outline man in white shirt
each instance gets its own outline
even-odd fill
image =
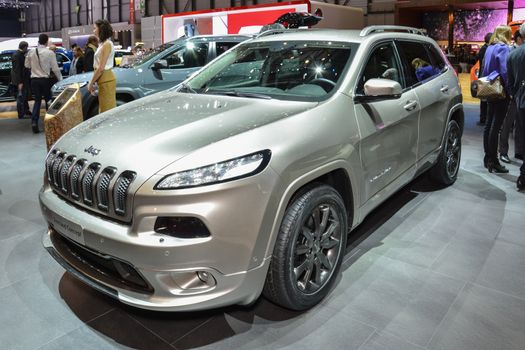
[[[38,42],[38,47],[29,51],[25,61],[25,67],[31,69],[31,87],[34,97],[34,102],[32,114],[32,129],[34,133],[38,133],[39,131],[38,123],[39,119],[41,103],[43,97],[47,103],[51,98],[51,74],[53,73],[58,80],[62,80],[62,76],[54,52],[47,48],[49,37],[45,34],[40,34]]]

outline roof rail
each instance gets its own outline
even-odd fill
[[[303,31],[308,29],[303,29],[299,28],[289,29],[284,28],[282,29],[273,29],[267,30],[261,33],[255,35],[256,38],[264,37],[266,36],[292,32]]]
[[[413,34],[426,35],[425,30],[420,29],[412,27],[392,25],[373,25],[365,27],[360,33],[360,36],[363,37],[374,33],[387,32],[404,32]]]

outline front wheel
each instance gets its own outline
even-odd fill
[[[447,126],[444,144],[439,156],[437,162],[430,171],[430,174],[433,179],[439,183],[446,185],[451,185],[456,181],[459,169],[461,156],[461,130],[458,124],[455,120],[450,120]]]
[[[345,251],[347,235],[347,214],[343,200],[338,192],[330,186],[319,184],[309,188],[294,198],[287,209],[278,234],[263,293],[269,299],[279,305],[294,310],[305,310],[311,308],[323,299],[328,293],[338,274]]]

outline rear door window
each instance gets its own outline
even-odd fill
[[[441,70],[439,66],[433,66],[437,63],[432,60],[424,44],[419,42],[398,40],[396,43],[403,61],[404,74],[408,87],[427,81],[437,75],[440,74]]]
[[[238,42],[216,42],[216,55],[219,56],[231,48],[240,43]]]

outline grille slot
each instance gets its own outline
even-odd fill
[[[125,220],[127,222],[131,220],[129,213],[130,200],[129,189],[136,176],[135,172],[128,170],[120,172],[113,166],[102,167],[100,163],[90,163],[85,159],[79,159],[74,155],[55,149],[50,152],[45,162],[46,175],[50,185],[56,193],[61,195],[65,200],[76,201],[80,204],[87,206],[92,210],[102,212],[119,221]]]
[[[124,171],[119,177],[116,182],[114,186],[113,193],[115,208],[115,212],[117,215],[124,216],[126,215],[127,206],[128,190],[131,184],[136,177],[136,173],[131,171]]]
[[[91,207],[93,204],[93,193],[95,176],[100,168],[100,163],[91,163],[88,167],[82,178],[82,190],[83,202]]]
[[[70,176],[70,181],[71,197],[76,200],[80,200],[81,196],[81,192],[80,177],[81,173],[85,166],[87,162],[85,159],[79,159],[73,166]]]
[[[52,173],[51,178],[53,185],[57,188],[61,188],[59,172],[59,168],[67,153],[63,152],[59,152],[55,158],[52,163]]]
[[[51,183],[53,182],[52,176],[53,162],[59,151],[55,149],[48,155],[46,162],[46,168],[48,181]]]
[[[98,180],[96,188],[97,200],[97,205],[100,210],[108,212],[109,208],[109,186],[112,179],[116,172],[116,169],[112,167],[107,167],[102,171]]]
[[[70,184],[68,174],[69,176],[69,170],[71,169],[71,165],[73,164],[75,160],[75,156],[70,155],[72,156],[69,156],[63,161],[59,176],[60,177],[61,189],[63,193],[68,194],[70,190]]]

